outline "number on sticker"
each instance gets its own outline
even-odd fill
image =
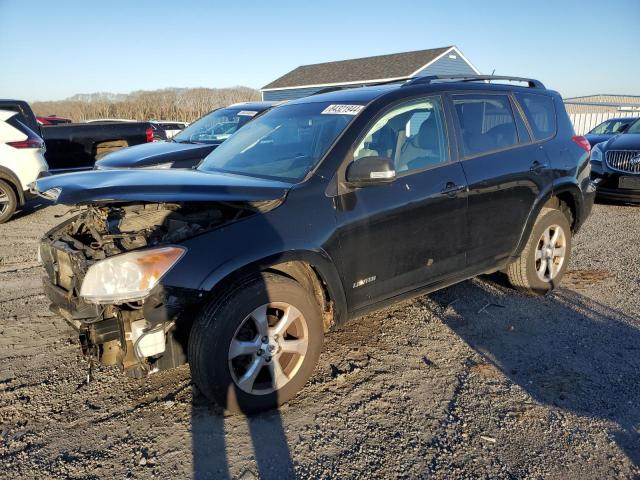
[[[352,105],[336,104],[332,104],[325,108],[321,113],[324,114],[350,115],[356,115],[365,107],[362,105]]]

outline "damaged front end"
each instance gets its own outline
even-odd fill
[[[186,362],[186,346],[193,311],[203,300],[203,292],[162,285],[161,278],[186,251],[180,242],[219,227],[274,208],[282,200],[266,200],[249,202],[105,203],[87,205],[74,217],[48,232],[42,240],[40,247],[40,257],[47,274],[43,280],[45,292],[51,301],[51,310],[66,319],[78,332],[84,354],[92,357],[107,365],[119,365],[128,375],[139,377],[158,370],[174,367]]]

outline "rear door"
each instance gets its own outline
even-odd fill
[[[477,94],[452,94],[451,101],[456,115],[462,164],[469,186],[468,211],[470,236],[472,240],[467,257],[470,268],[490,267],[512,254],[517,245],[530,212],[541,191],[552,183],[552,173],[547,157],[540,144],[534,143],[527,127],[512,96],[507,92]]]
[[[468,242],[466,212],[466,182],[461,165],[451,153],[441,97],[433,96],[398,104],[380,116],[355,148],[350,162],[368,156],[384,156],[394,160],[398,178],[392,183],[355,189],[338,195],[336,199],[338,230],[340,245],[339,263],[347,292],[347,298],[351,311],[437,281],[464,269],[466,264],[465,250]]]

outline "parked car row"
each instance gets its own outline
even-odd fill
[[[207,114],[187,128],[187,123],[162,121],[140,122],[124,119],[98,119],[88,120],[81,124],[74,124],[60,117],[36,117],[27,102],[13,100],[0,100],[0,110],[30,132],[31,137],[38,137],[38,146],[32,147],[45,157],[45,171],[55,174],[92,169],[129,168],[193,168],[209,153],[239,128],[274,105],[272,102],[252,102],[236,104]],[[17,175],[25,169],[24,164],[16,165],[15,158],[4,156],[4,173],[1,199],[6,205],[0,218],[0,223],[7,221],[24,202],[28,195]],[[169,134],[172,138],[170,142],[164,142]],[[110,154],[108,159],[100,160]],[[5,192],[11,186],[11,192]]]
[[[252,102],[232,105],[226,108],[215,110],[197,120],[172,138],[170,142],[165,142],[142,145],[112,153],[103,159],[96,161],[95,169],[132,168],[192,168],[198,165],[205,157],[246,123],[274,106],[274,102]]]
[[[106,155],[96,170],[38,178],[33,190],[56,203],[83,207],[80,213],[45,234],[39,250],[46,273],[44,288],[52,309],[78,331],[84,353],[105,364],[115,364],[136,378],[189,362],[195,384],[207,397],[234,412],[253,412],[278,406],[293,397],[308,380],[319,357],[325,331],[366,312],[488,272],[503,270],[514,287],[535,294],[547,293],[561,282],[571,255],[572,238],[589,216],[594,198],[589,141],[575,134],[560,95],[536,80],[491,76],[423,77],[360,88],[340,89],[276,105],[230,107],[197,121],[168,143],[134,147]]]

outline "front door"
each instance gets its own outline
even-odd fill
[[[337,194],[336,201],[340,253],[339,264],[347,293],[349,308],[353,311],[437,281],[464,269],[466,262],[465,250],[468,242],[466,213],[467,205],[465,177],[460,163],[452,160],[442,103],[439,97],[427,97],[396,106],[378,119],[354,150],[352,161],[369,156],[382,156],[393,159],[397,177],[393,183],[354,189]]]

